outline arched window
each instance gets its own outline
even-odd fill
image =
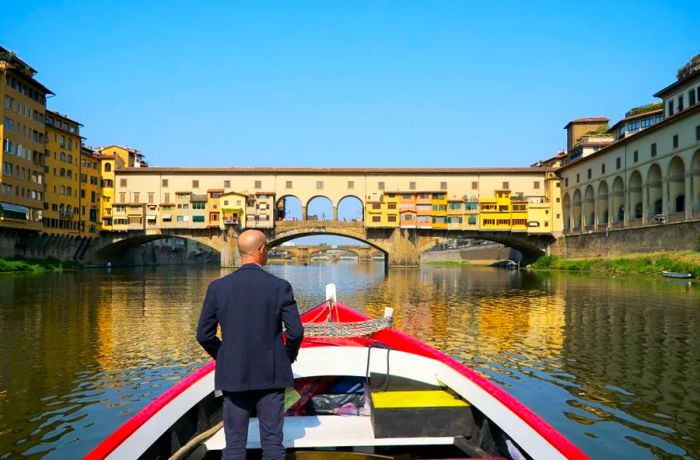
[[[72,189],[69,185],[66,190],[66,194],[69,196],[72,196]]]
[[[59,174],[61,177],[65,177],[66,174],[65,169],[66,168],[60,168],[60,170]]]
[[[111,164],[107,162],[106,164],[105,162],[104,171],[107,172],[111,172],[112,168],[111,169]]]
[[[66,176],[69,178],[72,178],[72,170],[68,169],[66,172]]]
[[[66,160],[68,162],[72,164],[72,155],[70,154],[68,154]]]
[[[65,192],[66,190],[64,185],[61,185],[60,190],[60,195],[65,195]]]

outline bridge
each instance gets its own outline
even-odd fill
[[[274,255],[280,258],[308,262],[315,257],[320,256],[324,256],[336,261],[346,256],[352,256],[361,261],[370,261],[374,256],[384,258],[384,254],[379,250],[370,246],[348,245],[331,245],[323,244],[321,245],[309,245],[297,246],[283,245],[275,247],[273,252],[270,257]]]
[[[279,221],[273,228],[261,229],[267,235],[270,246],[279,250],[294,251],[293,247],[280,245],[303,236],[330,235],[347,237],[366,244],[366,250],[351,245],[343,248],[360,254],[365,252],[369,255],[384,254],[385,266],[414,266],[420,264],[420,254],[424,251],[447,238],[459,237],[489,240],[500,243],[518,250],[524,255],[524,263],[532,262],[545,253],[555,239],[551,234],[528,234],[524,232],[500,231],[454,231],[430,229],[374,228],[365,227],[362,222],[314,221]],[[224,229],[166,229],[132,230],[124,232],[104,232],[90,246],[85,255],[85,261],[101,263],[118,259],[125,251],[147,242],[170,237],[184,238],[195,241],[221,253],[221,266],[237,266],[241,260],[237,250],[237,240],[240,229],[228,228]],[[307,252],[308,257],[314,254]]]

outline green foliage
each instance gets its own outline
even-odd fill
[[[646,105],[634,108],[628,111],[625,116],[627,117],[648,112],[663,109],[663,102],[655,102]]]
[[[48,272],[59,272],[65,270],[75,270],[83,267],[80,263],[73,261],[62,261],[53,257],[49,258],[41,259],[14,257],[10,259],[0,259],[0,272],[31,272],[35,273]]]
[[[700,264],[667,255],[657,255],[632,258],[600,259],[562,259],[555,256],[543,256],[530,266],[534,269],[591,272],[600,272],[614,274],[631,274],[660,275],[664,270],[682,273],[691,273],[696,277],[700,277]]]

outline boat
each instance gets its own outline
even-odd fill
[[[689,279],[693,277],[694,276],[690,273],[684,273],[668,271],[664,270],[663,272],[662,270],[662,276],[669,278],[684,279]]]
[[[589,459],[586,455],[568,439],[508,393],[463,364],[418,340],[391,327],[392,309],[387,309],[384,318],[372,319],[336,301],[334,285],[328,285],[326,301],[301,315],[306,334],[294,366],[295,388],[286,391],[285,402],[289,401],[284,424],[284,440],[288,459],[308,460],[335,459],[443,459],[492,458],[515,460],[538,459]],[[222,399],[214,389],[215,362],[211,361],[182,380],[128,420],[89,453],[85,459],[219,459],[226,442],[222,426]],[[249,458],[260,458],[258,422],[254,416],[250,421],[248,440]]]

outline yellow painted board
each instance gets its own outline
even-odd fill
[[[401,391],[373,392],[371,396],[374,407],[378,409],[401,408],[451,407],[465,407],[470,405],[466,401],[457,398],[448,392],[441,390],[434,390],[430,391]]]

